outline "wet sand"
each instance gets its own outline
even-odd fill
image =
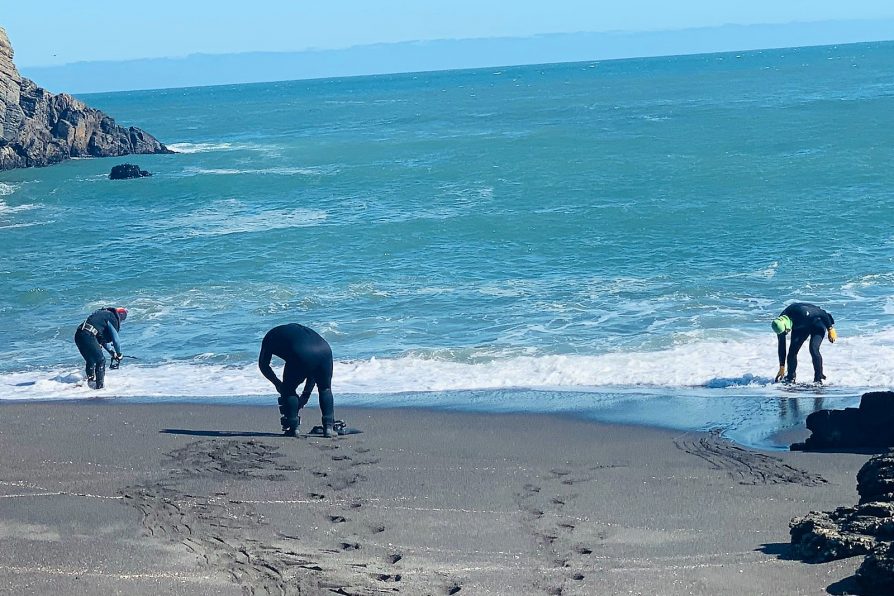
[[[711,434],[673,432],[641,427],[606,425],[547,415],[481,415],[421,410],[339,409],[337,415],[365,432],[333,440],[303,436],[293,440],[279,436],[277,407],[64,403],[0,404],[0,592],[14,594],[396,594],[694,594],[699,595],[820,594],[852,575],[862,558],[812,566],[787,558],[791,517],[857,502],[856,473],[868,455],[746,451]],[[318,410],[304,413],[302,432],[319,423]]]

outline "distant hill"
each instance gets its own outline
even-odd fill
[[[455,69],[704,53],[799,46],[825,45],[894,39],[894,20],[875,21],[845,21],[742,26],[738,25],[682,30],[647,32],[568,33],[519,38],[455,39],[355,46],[347,49],[292,52],[260,52],[229,54],[195,54],[179,58],[158,58],[123,61],[78,62],[59,66],[20,68],[23,74],[56,92],[79,93],[185,87]]]

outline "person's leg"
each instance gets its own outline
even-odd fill
[[[102,389],[104,385],[105,365],[105,359],[102,348],[99,346],[98,342],[94,341],[95,348],[93,352],[92,362],[94,363],[95,369],[95,389]]]
[[[299,407],[299,399],[296,392],[298,385],[304,380],[304,376],[299,368],[286,362],[283,372],[283,390],[278,400],[281,417],[281,425],[286,435],[293,436],[297,435],[300,419],[298,415]]]
[[[790,382],[794,382],[796,378],[797,360],[797,354],[804,342],[808,337],[807,333],[794,331],[793,330],[787,358],[787,364],[788,372],[786,376],[786,381]]]
[[[811,334],[809,348],[814,370],[814,382],[821,382],[825,377],[823,373],[823,360],[820,352],[820,348],[825,336],[825,332],[817,333],[816,332]]]
[[[94,389],[100,389],[104,387],[105,360],[102,348],[98,342],[95,336],[84,330],[78,329],[75,334],[75,342],[78,349],[85,361],[85,371],[88,381],[92,380],[95,381]]]
[[[85,374],[88,381],[94,381],[96,373],[95,369],[94,352],[92,347],[97,344],[94,336],[85,331],[79,329],[75,334],[74,339],[77,348],[85,361]]]
[[[335,421],[334,408],[334,398],[331,389],[331,382],[333,371],[332,359],[329,359],[317,373],[316,380],[324,432],[324,436],[329,437],[336,437],[337,433],[333,427]]]

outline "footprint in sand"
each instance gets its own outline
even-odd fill
[[[375,576],[377,580],[385,582],[400,582],[402,576],[399,574],[379,574]]]

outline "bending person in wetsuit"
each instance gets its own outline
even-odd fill
[[[112,356],[112,368],[116,368],[122,358],[120,342],[118,334],[121,325],[127,316],[127,309],[119,307],[108,307],[97,310],[87,317],[85,321],[78,326],[74,336],[74,340],[79,351],[86,363],[86,375],[88,383],[94,382],[94,389],[102,389],[104,385],[105,363],[103,348]]]
[[[837,333],[834,328],[834,319],[829,313],[814,305],[806,303],[793,303],[784,309],[780,315],[770,324],[778,338],[779,370],[775,378],[775,382],[783,380],[788,383],[796,382],[797,354],[806,339],[810,338],[809,348],[814,370],[814,383],[821,383],[826,378],[823,372],[823,364],[820,348],[823,338],[827,335],[831,344],[837,340]],[[786,358],[786,335],[791,331],[791,343]],[[786,375],[786,363],[789,367]]]
[[[296,436],[300,422],[299,411],[308,403],[313,387],[317,387],[325,437],[336,437],[337,433],[334,429],[334,400],[331,390],[331,382],[333,371],[333,358],[330,346],[319,334],[304,326],[293,323],[274,327],[263,338],[258,363],[261,372],[276,388],[280,395],[278,402],[280,407],[282,428],[286,436]],[[282,380],[278,379],[270,364],[273,355],[285,361]],[[299,399],[297,392],[297,386],[304,381],[306,383]]]

